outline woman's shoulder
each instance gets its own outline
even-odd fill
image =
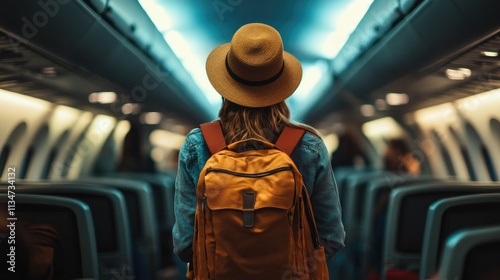
[[[307,150],[311,152],[322,153],[326,148],[322,139],[322,138],[317,135],[316,134],[309,131],[306,131],[303,136],[300,142],[299,143],[300,148]]]
[[[197,127],[197,128],[192,129],[186,136],[184,141],[184,145],[191,146],[200,145],[198,144],[204,143],[203,135],[202,134],[200,128]]]

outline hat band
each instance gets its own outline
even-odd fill
[[[228,57],[226,54],[225,65],[226,63],[226,68],[231,77],[238,82],[248,86],[261,86],[269,84],[277,80],[282,74],[284,70],[284,60],[280,70],[277,74],[268,79],[259,81],[252,81],[244,79],[235,74],[231,69],[228,62]]]

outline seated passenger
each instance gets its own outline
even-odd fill
[[[1,279],[45,280],[60,279],[64,265],[64,259],[58,233],[55,228],[47,224],[29,224],[27,225],[17,225],[15,244],[15,261],[14,272],[7,269],[11,266],[7,260],[0,266],[2,270],[0,273]],[[0,240],[0,250],[2,254],[11,248],[7,241]]]
[[[408,144],[405,140],[398,138],[387,140],[387,144],[383,154],[384,170],[395,172],[400,175],[405,174],[416,175],[420,174],[420,162],[414,158]],[[384,241],[388,200],[388,196],[383,196],[377,203],[374,215],[376,220],[375,225],[375,233],[371,241],[373,248],[370,254],[370,261],[368,265],[368,274],[370,275],[370,279],[378,279],[383,267],[382,258],[382,253],[384,246]]]
[[[347,129],[345,132],[339,135],[338,146],[336,150],[332,153],[331,157],[331,161],[332,169],[334,170],[339,167],[349,166],[354,167],[364,167],[368,165],[368,160],[361,147],[357,141],[356,138],[352,132]]]
[[[420,162],[414,158],[409,146],[405,140],[397,138],[398,139],[391,139],[387,141],[387,145],[384,151],[383,160],[384,165],[384,169],[388,171],[401,172],[408,173],[412,175],[418,175],[420,172]]]

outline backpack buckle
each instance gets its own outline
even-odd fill
[[[244,227],[249,228],[253,227],[254,225],[254,209],[256,193],[253,191],[245,191],[243,194],[243,223]]]

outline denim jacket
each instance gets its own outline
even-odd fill
[[[297,146],[291,156],[298,169],[301,173],[305,184],[310,196],[319,234],[324,246],[328,258],[331,258],[344,247],[345,232],[341,219],[341,207],[339,201],[337,188],[326,147],[320,138],[310,132],[306,132]],[[190,261],[192,257],[192,242],[194,234],[194,221],[196,205],[196,187],[200,173],[210,155],[199,128],[194,128],[187,136],[180,151],[178,171],[176,179],[174,208],[176,221],[173,228],[173,237],[174,253],[178,255],[180,259],[186,262]]]

